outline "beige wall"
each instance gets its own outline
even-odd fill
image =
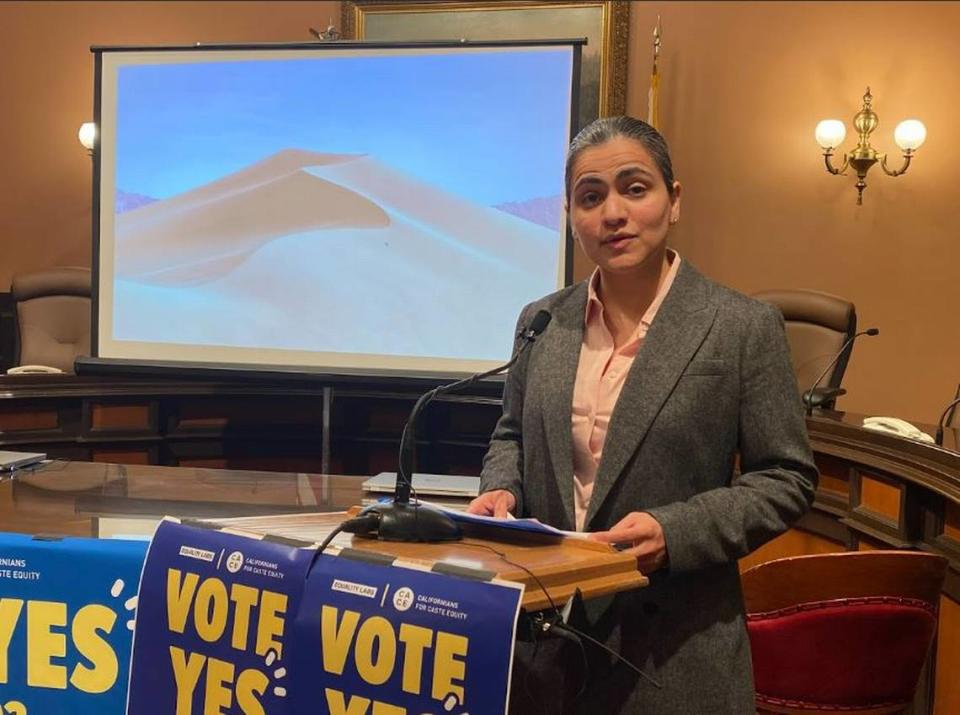
[[[815,288],[847,296],[857,303],[861,326],[879,326],[882,335],[862,340],[853,354],[840,407],[856,412],[887,413],[932,423],[960,380],[954,356],[960,354],[960,334],[954,329],[953,274],[960,262],[960,236],[953,226],[957,200],[948,172],[960,159],[955,127],[960,106],[960,5],[952,3],[646,2],[632,4],[628,108],[645,117],[651,30],[659,12],[664,26],[662,121],[684,189],[682,218],[673,241],[683,255],[713,277],[746,293],[779,286]],[[90,264],[90,163],[76,139],[76,127],[92,115],[92,44],[112,44],[308,40],[307,28],[339,16],[339,2],[182,2],[0,3],[0,132],[5,167],[0,182],[0,286],[6,286],[13,271],[51,265]],[[891,130],[902,117],[917,116],[925,121],[930,135],[907,176],[891,180],[874,167],[862,207],[856,207],[852,178],[827,176],[812,134],[817,120],[829,116],[850,120],[868,83],[881,121],[875,144],[895,154]],[[583,276],[589,268],[579,260],[577,274]]]
[[[859,339],[844,382],[849,394],[838,402],[840,409],[871,414],[890,413],[921,422],[934,422],[960,382],[960,332],[957,328],[957,277],[960,270],[960,232],[955,226],[960,204],[953,179],[960,164],[960,134],[956,130],[960,109],[960,4],[909,2],[651,2],[632,5],[628,111],[646,117],[651,33],[659,12],[663,25],[661,126],[672,147],[677,177],[683,184],[682,217],[673,241],[680,252],[710,276],[748,294],[771,287],[811,288],[842,295],[856,302],[861,327],[877,326],[881,335]],[[812,132],[819,119],[836,116],[848,124],[846,147],[852,146],[850,123],[869,84],[880,121],[873,142],[899,164],[892,130],[901,119],[916,116],[925,122],[929,137],[906,175],[890,179],[876,166],[870,173],[863,206],[856,206],[855,178],[828,175]]]

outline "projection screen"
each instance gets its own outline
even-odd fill
[[[563,164],[573,125],[580,42],[497,44],[340,45],[138,49],[96,47],[98,140],[96,156],[94,359],[188,365],[303,368],[308,372],[379,374],[459,374],[483,370],[509,359],[516,317],[524,304],[564,285],[569,277],[568,241],[563,208]]]

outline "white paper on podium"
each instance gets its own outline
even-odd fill
[[[519,519],[512,516],[505,518],[471,514],[428,502],[420,499],[420,504],[432,507],[448,514],[456,521],[464,523],[472,523],[504,529],[530,533],[543,534],[565,538],[587,539],[590,535],[586,532],[572,531],[566,531],[544,524],[536,519],[526,518]]]

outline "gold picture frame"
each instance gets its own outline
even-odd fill
[[[578,116],[581,127],[598,117],[623,114],[626,108],[626,80],[630,2],[622,0],[599,0],[575,2],[490,1],[470,2],[385,2],[381,0],[355,0],[342,3],[341,27],[345,39],[396,41],[465,39],[471,40],[562,39],[585,37],[589,40],[582,53]]]

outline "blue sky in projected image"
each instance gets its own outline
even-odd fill
[[[322,57],[314,59],[176,64],[119,68],[118,89],[116,188],[163,199],[238,170],[285,148],[299,148],[318,152],[371,154],[392,166],[484,206],[562,194],[563,159],[568,133],[571,60],[569,50],[539,51],[397,57]]]

